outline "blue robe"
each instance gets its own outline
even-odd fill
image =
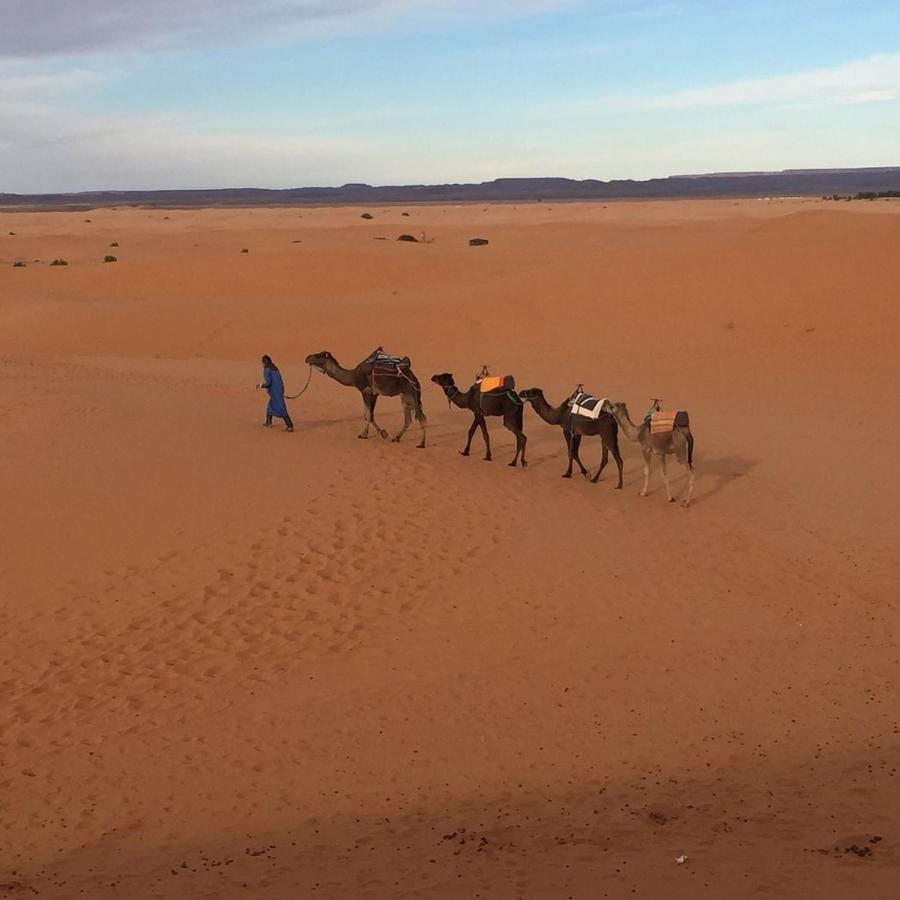
[[[264,368],[262,384],[269,394],[269,400],[266,415],[282,418],[289,417],[284,398],[284,384],[280,371]]]

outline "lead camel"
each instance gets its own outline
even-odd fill
[[[394,436],[393,441],[398,442],[408,428],[414,415],[421,429],[421,439],[417,447],[425,448],[427,420],[422,407],[420,383],[408,365],[397,365],[392,368],[380,368],[373,361],[374,355],[352,369],[344,369],[329,351],[322,351],[307,356],[305,361],[342,385],[354,387],[360,392],[364,405],[365,427],[359,438],[367,440],[371,424],[382,438],[387,438],[388,432],[377,424],[374,417],[378,396],[400,396],[404,414],[403,428]]]

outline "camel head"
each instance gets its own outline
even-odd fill
[[[602,411],[615,417],[618,413],[628,418],[628,412],[626,404],[623,402],[613,402],[607,399],[603,401]]]
[[[444,388],[454,387],[455,386],[453,374],[449,373],[440,373],[432,376],[430,381]]]
[[[331,353],[327,351],[319,351],[321,352],[309,354],[305,360],[306,364],[315,367],[321,372],[325,372],[327,362],[331,362],[337,365],[337,362]]]
[[[537,387],[532,387],[519,391],[519,397],[524,401],[533,402],[537,399],[544,399],[543,390]]]

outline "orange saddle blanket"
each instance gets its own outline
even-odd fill
[[[506,375],[504,376],[485,376],[478,382],[480,393],[489,393],[495,391],[501,391],[514,390],[515,386],[514,376]]]
[[[659,434],[671,432],[677,424],[677,426],[685,427],[689,424],[689,420],[687,412],[683,410],[671,412],[655,412],[650,417],[650,428],[651,434]]]

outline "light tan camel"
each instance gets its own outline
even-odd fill
[[[689,425],[681,426],[675,425],[671,432],[652,434],[648,418],[638,427],[630,419],[626,404],[622,402],[612,403],[606,400],[603,408],[614,417],[627,438],[640,444],[644,463],[644,481],[640,496],[647,496],[651,460],[654,455],[660,457],[662,474],[665,484],[668,502],[674,502],[666,469],[666,457],[673,454],[684,468],[688,478],[688,487],[682,502],[683,507],[689,506],[694,486],[693,455],[694,440]]]

